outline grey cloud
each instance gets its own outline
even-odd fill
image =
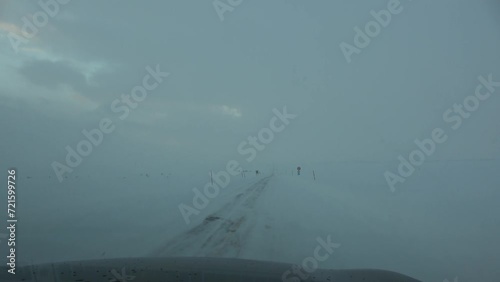
[[[35,61],[31,61],[23,65],[19,70],[20,74],[21,74],[34,84],[46,87],[50,89],[54,89],[59,86],[65,84],[70,86],[79,91],[87,91],[90,87],[87,83],[85,76],[75,68],[71,67],[68,63],[62,62],[53,62],[45,60],[39,60]]]

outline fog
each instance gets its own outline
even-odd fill
[[[341,201],[345,206],[339,223],[359,216],[366,225],[353,221],[351,233],[339,234],[342,251],[364,257],[341,254],[322,266],[334,268],[379,267],[403,272],[425,281],[441,281],[459,276],[460,281],[497,281],[500,261],[498,241],[500,231],[498,177],[500,146],[500,104],[499,5],[497,1],[444,0],[306,1],[146,1],[40,1],[4,1],[0,2],[0,166],[7,181],[7,170],[16,169],[18,264],[69,260],[152,255],[156,247],[195,226],[235,195],[231,190],[249,187],[264,177],[271,176],[269,187],[286,194],[286,186],[297,178],[297,166],[303,168],[299,186],[311,192],[310,202],[303,202],[300,192],[285,199],[301,201],[299,211],[310,213],[319,194]],[[226,188],[187,225],[180,204],[193,205],[193,188],[202,189],[214,180]],[[339,232],[336,228],[308,226],[306,217],[297,223],[297,231],[276,232],[296,242]],[[299,262],[308,252],[298,247],[295,252],[239,255],[225,252],[222,256]],[[384,248],[360,250],[372,238],[384,238]],[[390,256],[408,259],[378,261],[386,249]],[[7,243],[0,237],[0,251],[8,256]],[[314,226],[328,225],[328,218],[319,218]],[[0,201],[0,210],[7,211],[7,198]],[[225,174],[230,176],[226,186],[219,183]],[[257,242],[255,231],[249,235],[248,242]],[[280,198],[263,195],[260,201]],[[376,229],[381,220],[386,231]],[[322,190],[316,194],[312,188],[320,185]],[[364,231],[364,237],[349,236]],[[165,252],[161,255],[188,255]]]

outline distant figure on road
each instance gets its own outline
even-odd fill
[[[297,168],[297,175],[301,175],[300,174],[301,167],[299,165]]]
[[[256,171],[256,176],[260,175],[259,174],[259,171],[257,169]]]

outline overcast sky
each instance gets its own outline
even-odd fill
[[[60,8],[35,35],[18,46],[17,54],[12,45],[12,33],[22,37],[23,17],[32,22],[34,13],[44,10],[34,1],[4,1],[0,1],[0,158],[2,166],[52,172],[51,164],[55,161],[64,163],[67,145],[75,148],[78,142],[86,138],[80,132],[98,127],[103,118],[110,118],[116,127],[83,161],[80,169],[111,167],[131,169],[135,167],[188,167],[194,165],[223,166],[230,159],[246,162],[237,150],[239,144],[269,125],[274,108],[298,115],[256,156],[253,166],[275,163],[292,165],[325,161],[353,160],[390,161],[415,149],[414,138],[428,138],[435,127],[444,128],[450,139],[438,148],[432,159],[498,158],[500,154],[500,110],[500,88],[455,132],[443,121],[442,114],[455,103],[462,103],[465,97],[474,93],[480,75],[492,74],[494,80],[500,81],[500,6],[496,0],[400,1],[402,9],[380,33],[348,63],[339,46],[343,42],[353,44],[356,26],[363,28],[373,18],[369,11],[387,9],[388,0],[354,1],[245,1],[220,17],[211,1],[71,1]],[[171,74],[122,120],[111,109],[112,102],[141,84],[149,66],[157,67]]]

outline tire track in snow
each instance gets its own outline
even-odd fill
[[[220,209],[206,217],[204,221],[185,232],[178,235],[167,242],[157,250],[152,253],[153,256],[213,256],[218,257],[222,256],[237,257],[240,253],[246,241],[256,223],[256,214],[253,209],[257,201],[265,189],[271,177],[269,176],[252,185],[237,195]]]

